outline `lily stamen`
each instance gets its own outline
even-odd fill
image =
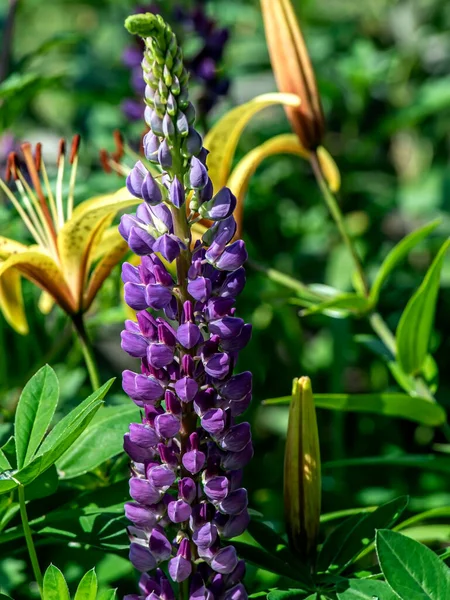
[[[76,134],[73,138],[69,162],[71,165],[71,172],[70,177],[68,197],[67,214],[67,219],[71,218],[73,210],[74,198],[75,186],[77,170],[78,162],[78,153],[80,142],[80,135]]]
[[[56,203],[58,219],[58,229],[62,228],[64,224],[64,215],[62,195],[63,193],[63,180],[65,160],[65,140],[61,139],[59,143],[59,148],[57,162],[58,169],[57,173],[56,188]]]

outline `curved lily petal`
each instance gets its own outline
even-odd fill
[[[0,264],[0,280],[12,269],[16,270],[50,294],[66,313],[70,314],[76,312],[77,307],[65,280],[64,275],[60,268],[52,258],[43,252],[37,247],[32,246],[27,251],[12,255]]]
[[[92,261],[94,262],[102,258],[111,248],[111,247],[117,243],[118,239],[123,239],[119,234],[117,226],[111,226],[104,231],[103,234],[93,249]]]
[[[272,105],[300,106],[300,98],[295,94],[272,93],[258,96],[250,101],[235,108],[227,113],[213,126],[204,139],[204,145],[210,152],[207,161],[210,177],[216,190],[226,185],[235,151],[242,131],[254,115],[261,110]]]
[[[58,236],[58,249],[63,272],[74,297],[81,303],[83,286],[91,263],[95,254],[95,248],[100,241],[106,228],[118,211],[138,203],[140,199],[132,198],[125,187],[115,193],[103,195],[87,200],[76,207],[70,220],[65,223]]]
[[[15,254],[26,251],[29,247],[14,240],[4,237],[0,236],[0,259],[7,259],[10,255]]]
[[[116,229],[116,238],[114,242],[113,236],[108,236],[110,244],[110,248],[96,266],[89,279],[83,302],[83,309],[87,310],[90,306],[102,284],[109,275],[114,267],[118,264],[128,251],[128,246]]]
[[[9,269],[0,279],[0,309],[6,320],[14,330],[25,336],[29,331],[28,325],[25,313],[21,285],[21,280],[20,273],[14,269]]]

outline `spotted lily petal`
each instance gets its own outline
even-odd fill
[[[5,259],[14,254],[26,251],[28,247],[14,240],[4,237],[0,236],[0,259]]]

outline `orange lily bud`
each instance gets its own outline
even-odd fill
[[[284,474],[284,496],[286,525],[290,547],[302,559],[312,563],[315,557],[320,523],[321,497],[321,471],[319,439],[314,401],[310,379],[306,377],[302,377],[293,381],[292,399],[290,407],[288,430],[285,453]]]
[[[308,150],[314,151],[321,145],[325,129],[323,112],[313,69],[303,37],[290,0],[261,0],[266,36],[271,62],[279,92],[296,94],[302,99],[299,107],[284,107],[293,129],[303,146]]]

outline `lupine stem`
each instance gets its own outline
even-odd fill
[[[24,486],[20,485],[18,487],[18,494],[20,511],[23,528],[29,555],[34,575],[39,588],[41,598],[43,598],[43,579],[38,560],[32,536],[31,528],[30,528],[27,514],[25,496],[25,490]]]
[[[95,358],[92,346],[85,328],[84,321],[82,315],[79,314],[72,317],[73,324],[80,344],[93,391],[97,390],[100,386],[100,381],[97,364]]]

